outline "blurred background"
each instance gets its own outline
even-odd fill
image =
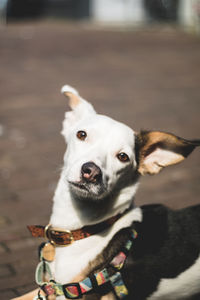
[[[91,101],[99,113],[105,114],[129,125],[136,131],[143,129],[164,130],[189,139],[200,138],[200,0],[38,0],[0,0],[0,296],[1,300],[6,300],[22,294],[36,287],[34,280],[34,274],[37,263],[37,246],[40,241],[32,238],[26,228],[27,224],[37,224],[46,225],[49,220],[54,192],[62,166],[63,156],[66,146],[60,134],[64,112],[69,109],[66,100],[59,92],[62,85],[69,84],[77,88],[82,96]],[[137,206],[146,203],[162,203],[176,209],[199,203],[200,185],[200,152],[198,148],[183,164],[165,169],[159,176],[141,178],[141,185],[135,200]]]
[[[0,0],[1,19],[5,22],[7,22],[31,18],[46,17],[52,17],[76,20],[84,20],[96,22],[110,23],[122,23],[136,25],[146,25],[151,22],[171,22],[185,26],[189,26],[196,30],[199,30],[199,21],[200,5],[199,0],[107,0],[29,0]]]
[[[199,0],[1,0],[0,5],[1,21],[6,22],[33,18],[44,17],[51,17],[75,20],[84,20],[101,23],[114,24],[118,23],[133,25],[146,25],[154,22],[169,22],[191,28],[196,31],[199,31],[200,4]]]

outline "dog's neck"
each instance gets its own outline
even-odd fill
[[[110,197],[108,197],[104,200],[100,200],[95,202],[82,200],[79,201],[74,199],[73,195],[71,194],[70,189],[63,176],[62,173],[56,189],[54,197],[53,211],[51,216],[50,223],[51,224],[56,227],[61,227],[69,230],[73,230],[81,228],[87,225],[96,224],[118,214],[123,212],[132,205],[134,196],[137,189],[138,183],[135,183],[132,185],[123,189],[120,194],[113,199]]]

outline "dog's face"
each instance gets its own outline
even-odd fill
[[[79,198],[96,199],[100,199],[104,198],[116,188],[116,184],[121,184],[124,177],[130,185],[130,178],[133,177],[136,171],[135,149],[135,136],[133,130],[127,126],[123,124],[105,116],[96,114],[90,104],[84,101],[80,104],[81,108],[77,107],[70,112],[66,113],[62,132],[67,143],[67,150],[64,157],[64,166],[65,178],[69,184],[72,193]]]
[[[134,186],[139,173],[143,175],[146,173],[154,174],[159,172],[163,167],[180,162],[192,151],[197,144],[184,140],[173,135],[161,132],[142,132],[136,135],[133,130],[127,126],[108,117],[97,114],[91,104],[80,97],[77,91],[68,86],[64,86],[62,91],[70,100],[70,106],[73,110],[66,113],[62,132],[67,143],[67,150],[64,157],[64,167],[63,169],[64,177],[70,188],[71,194],[79,199],[89,199],[96,200],[105,199],[108,195],[113,194],[119,189],[122,190],[128,187]]]
[[[94,113],[82,120],[76,122],[74,125],[68,126],[68,133],[65,137],[68,145],[64,160],[65,160],[66,178],[71,188],[72,193],[84,198],[99,199],[103,198],[114,190],[116,184],[120,182],[120,179],[129,177],[134,175],[136,168],[134,145],[135,143],[134,132],[128,127],[107,117],[100,115]]]

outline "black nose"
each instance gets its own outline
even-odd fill
[[[83,164],[81,169],[82,179],[87,182],[95,183],[99,183],[102,179],[102,174],[101,170],[95,163],[91,162],[86,162],[88,163]]]

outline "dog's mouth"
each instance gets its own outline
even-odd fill
[[[80,200],[80,198],[87,199],[99,199],[103,198],[106,193],[106,189],[103,183],[99,184],[95,183],[88,183],[81,181],[76,182],[72,181],[68,181],[70,185],[71,191],[76,197],[77,195]]]
[[[75,182],[69,181],[70,184],[74,187],[81,190],[89,192],[89,188],[87,187],[85,183],[79,182]]]

